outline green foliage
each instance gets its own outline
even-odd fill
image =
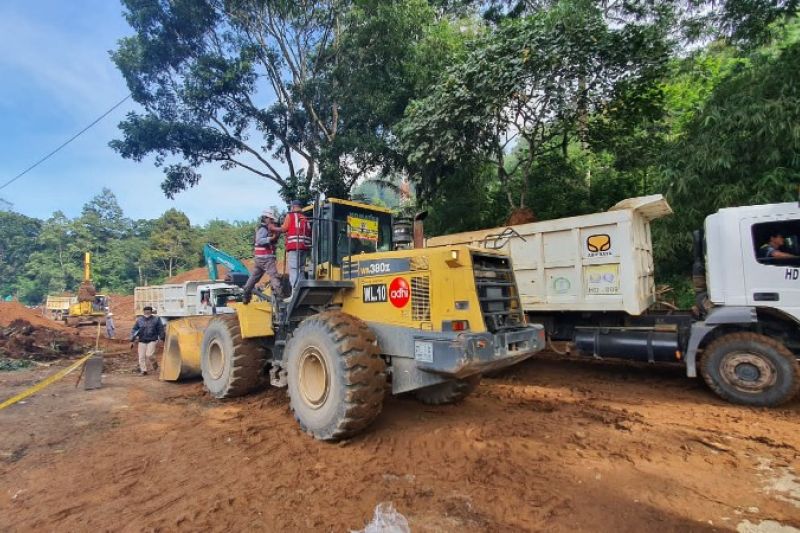
[[[160,264],[163,271],[170,277],[178,271],[196,263],[196,259],[191,259],[192,250],[199,249],[194,232],[187,216],[173,207],[167,211],[155,222],[148,245],[147,256],[149,260]]]
[[[602,112],[621,90],[637,93],[647,90],[658,78],[667,56],[662,27],[658,24],[609,24],[596,3],[582,0],[563,0],[525,17],[507,19],[493,31],[480,35],[460,61],[448,69],[443,79],[432,88],[430,95],[411,104],[398,130],[401,145],[410,163],[417,171],[426,195],[435,194],[441,168],[467,161],[494,163],[500,183],[506,190],[510,207],[524,207],[528,182],[538,159],[568,143],[573,132],[586,143],[589,114]],[[517,152],[514,167],[509,170],[506,163],[507,151],[516,143],[526,148]]]
[[[800,61],[800,42],[790,42],[764,49],[743,60],[732,60],[730,68],[724,70],[700,109],[685,124],[674,143],[670,145],[664,167],[663,186],[668,192],[677,216],[657,226],[657,258],[665,264],[668,272],[688,269],[690,244],[689,231],[702,227],[704,217],[722,207],[789,201],[796,198],[800,179],[800,77],[797,67]]]
[[[12,212],[0,211],[0,298],[14,293],[14,282],[35,249],[36,240],[41,230],[41,221]]]

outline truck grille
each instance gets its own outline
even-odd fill
[[[430,321],[430,284],[428,276],[416,276],[411,278],[411,292],[412,314],[412,320],[417,321]]]
[[[486,327],[490,332],[494,333],[500,330],[524,325],[524,319],[513,272],[509,258],[472,253],[473,267],[478,298]]]

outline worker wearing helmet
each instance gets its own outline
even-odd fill
[[[115,332],[116,330],[113,317],[113,312],[108,311],[106,315],[106,326],[107,338],[112,339],[115,337]]]
[[[276,225],[278,218],[277,213],[272,209],[267,209],[261,213],[259,226],[256,231],[254,241],[254,268],[244,288],[243,302],[246,304],[250,302],[255,285],[259,282],[264,273],[268,274],[273,295],[281,299],[281,283],[278,275],[275,252],[276,244],[279,237],[279,229]]]
[[[311,243],[311,226],[307,218],[302,212],[302,202],[294,199],[291,203],[291,211],[286,217],[280,229],[281,233],[285,234],[286,255],[289,271],[289,281],[293,291],[305,265],[306,255]]]

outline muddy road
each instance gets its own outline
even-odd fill
[[[683,377],[680,369],[567,360],[546,356],[530,360],[493,379],[485,379],[474,395],[458,406],[426,407],[409,398],[387,398],[382,415],[368,432],[340,444],[318,443],[301,432],[290,415],[285,391],[270,389],[240,400],[220,402],[205,397],[200,383],[174,384],[132,374],[134,357],[122,356],[113,360],[102,390],[88,392],[76,387],[74,374],[23,403],[0,412],[0,530],[5,531],[169,531],[178,530],[345,531],[364,527],[379,502],[392,502],[416,531],[789,531],[800,523],[800,401],[774,410],[744,408],[723,403],[697,381]],[[35,382],[55,368],[0,373],[3,399]]]

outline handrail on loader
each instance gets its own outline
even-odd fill
[[[483,247],[489,249],[501,249],[511,237],[519,237],[523,242],[527,242],[525,238],[520,235],[513,227],[506,227],[500,234],[488,234],[482,239]],[[500,241],[506,239],[500,245]],[[489,243],[490,239],[492,243],[490,247]]]

